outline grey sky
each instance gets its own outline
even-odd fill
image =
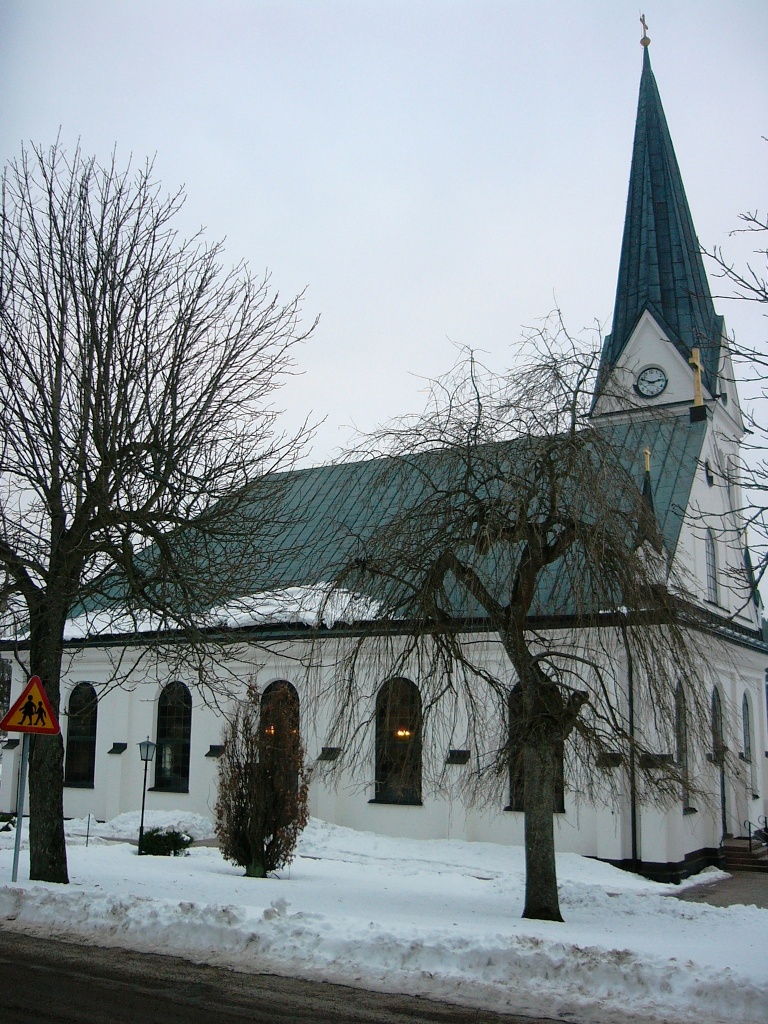
[[[450,341],[482,348],[497,369],[512,361],[521,325],[534,323],[558,302],[574,332],[597,319],[610,327],[641,65],[639,9],[635,0],[506,0],[241,0],[0,0],[0,161],[16,156],[22,140],[50,144],[60,128],[64,143],[106,159],[116,143],[119,161],[156,154],[156,171],[167,190],[186,185],[185,230],[205,224],[209,238],[227,237],[227,256],[269,270],[285,297],[306,287],[305,318],[322,317],[315,337],[298,355],[302,374],[278,398],[294,424],[310,411],[329,418],[319,433],[313,458],[323,459],[348,439],[348,423],[364,428],[420,407],[418,376],[436,376],[455,358]],[[652,60],[701,243],[725,244],[741,210],[764,208],[768,147],[768,4],[763,0],[659,0],[646,6]],[[743,342],[763,341],[768,334],[760,309],[718,301],[718,309]]]

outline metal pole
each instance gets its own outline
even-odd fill
[[[630,829],[632,870],[637,872],[639,865],[638,836],[636,768],[634,690],[633,662],[626,624],[623,618],[619,623],[627,658],[628,721],[628,728],[630,741],[629,758],[630,814]]]
[[[631,652],[627,648],[628,662],[628,696],[629,730],[631,740],[629,753],[630,761],[629,770],[630,792],[630,820],[632,869],[637,873],[639,865],[638,842],[637,799],[635,733],[633,666]]]
[[[138,848],[138,855],[142,855],[143,851],[144,816],[145,812],[146,788],[147,778],[148,760],[144,760],[144,767],[143,790],[141,815]]]
[[[25,792],[25,785],[29,753],[29,733],[23,733],[21,762],[17,793],[17,810],[16,831],[12,872],[12,882],[16,882],[18,875],[18,865],[23,819]]]

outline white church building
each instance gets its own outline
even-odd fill
[[[768,810],[766,687],[768,648],[763,639],[761,610],[745,546],[738,473],[744,426],[722,318],[715,311],[688,205],[646,46],[643,65],[612,330],[603,345],[593,418],[642,433],[650,453],[644,474],[667,555],[687,577],[718,641],[718,665],[708,666],[711,749],[659,750],[661,756],[686,759],[710,799],[692,804],[683,788],[677,801],[659,807],[624,789],[614,800],[588,798],[566,782],[555,824],[557,849],[604,859],[662,879],[678,879],[720,860],[723,836],[740,836]],[[362,509],[347,496],[364,492],[376,467],[370,462],[298,470],[291,474],[284,508],[301,520],[306,558],[294,555],[289,571],[273,560],[274,581],[259,579],[249,592],[262,594],[217,625],[221,652],[231,643],[231,674],[266,694],[288,688],[298,704],[301,735],[312,774],[310,813],[342,825],[390,835],[523,843],[523,816],[509,788],[494,801],[472,801],[460,785],[473,753],[462,745],[425,753],[423,763],[444,765],[444,772],[422,771],[422,757],[410,758],[396,787],[382,771],[383,762],[396,774],[398,762],[377,713],[384,700],[399,703],[403,718],[400,740],[416,739],[419,678],[376,678],[372,663],[368,719],[370,757],[347,767],[311,694],[305,665],[310,643],[317,644],[317,616],[324,616],[327,674],[339,648],[351,635],[349,610],[322,608],[318,552],[329,550],[350,532]],[[143,773],[138,744],[149,736],[158,746],[146,797],[148,809],[184,809],[212,817],[227,702],[200,694],[190,667],[148,657],[148,637],[116,631],[79,636],[74,626],[66,645],[60,718],[65,747],[65,816],[108,819],[141,806]],[[11,736],[3,749],[0,812],[14,812],[20,746]],[[5,642],[0,654],[12,667],[12,698],[26,683],[22,651]],[[492,635],[483,635],[490,664],[504,659]],[[294,537],[284,537],[285,550],[297,550]],[[323,771],[341,765],[331,780]]]

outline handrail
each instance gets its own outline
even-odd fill
[[[743,823],[743,827],[748,831],[748,848],[750,853],[752,852],[753,834],[755,839],[761,846],[768,843],[768,818],[764,815],[758,815],[758,824],[756,825],[747,818]]]

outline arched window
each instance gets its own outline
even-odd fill
[[[376,703],[376,735],[375,800],[379,802],[406,804],[420,804],[422,785],[422,714],[420,693],[418,687],[407,679],[397,678],[384,683],[378,693]]]
[[[744,761],[748,764],[749,780],[751,793],[754,798],[758,798],[757,787],[757,774],[756,767],[753,756],[753,749],[751,715],[749,700],[747,694],[744,692],[742,703],[743,754]]]
[[[743,744],[743,752],[744,758],[748,763],[752,763],[752,740],[750,711],[748,699],[746,693],[743,695],[742,708]]]
[[[708,529],[705,536],[705,552],[707,587],[707,597],[708,601],[715,604],[719,604],[719,593],[718,570],[717,549],[715,536],[712,530]]]
[[[518,683],[512,689],[509,696],[509,784],[510,793],[508,810],[521,812],[525,810],[524,797],[525,776],[524,771],[522,729],[522,686]],[[564,744],[560,742],[555,753],[555,773],[553,803],[555,813],[565,813],[564,790]]]
[[[291,774],[291,784],[298,790],[298,780],[300,752],[300,705],[297,691],[289,681],[279,680],[268,685],[261,696],[259,728],[261,733],[260,757],[270,758],[274,766],[283,764]]]
[[[518,683],[510,692],[508,704],[509,720],[509,810],[524,812],[524,774],[523,747],[521,730],[522,714],[522,688]]]
[[[97,696],[94,687],[89,683],[84,682],[76,684],[68,701],[67,734],[64,779],[64,785],[71,787],[92,788],[94,784],[97,722]]]
[[[676,745],[676,758],[680,774],[682,791],[682,800],[684,812],[692,810],[690,806],[689,767],[687,712],[685,697],[682,684],[678,684],[675,695],[675,723]]]
[[[726,836],[729,830],[728,823],[728,810],[725,760],[727,751],[724,734],[722,704],[718,688],[716,687],[712,691],[711,713],[712,753],[708,755],[712,762],[718,766],[720,786],[720,810],[722,837]]]
[[[723,723],[722,704],[718,689],[715,687],[712,694],[711,713],[712,755],[712,759],[717,765],[722,765],[724,761],[726,749],[724,740]]]
[[[189,689],[180,682],[172,682],[165,686],[158,699],[157,729],[156,741],[157,747],[155,770],[155,789],[177,792],[189,792],[189,784],[192,701]]]

